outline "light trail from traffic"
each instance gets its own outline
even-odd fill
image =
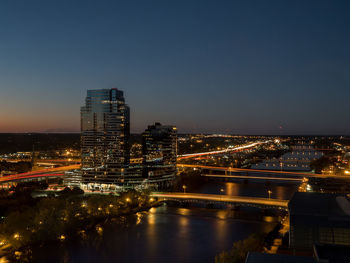
[[[24,173],[0,177],[0,182],[7,182],[19,180],[29,178],[33,178],[58,176],[62,176],[64,175],[64,171],[72,170],[80,168],[80,165],[68,165],[70,166],[66,166],[54,168],[43,169],[35,171]]]
[[[243,150],[251,148],[262,144],[270,142],[271,141],[266,141],[264,142],[257,142],[246,145],[235,147],[230,147],[226,149],[222,150],[205,152],[179,155],[177,157],[178,160],[195,157],[207,155],[212,155],[225,153],[235,151]]]

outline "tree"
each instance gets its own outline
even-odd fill
[[[247,238],[243,240],[240,240],[234,243],[232,248],[230,250],[221,252],[220,254],[215,257],[215,263],[244,263],[247,253],[251,251],[262,251],[264,247],[264,236],[260,234],[252,234]]]

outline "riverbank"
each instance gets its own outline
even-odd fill
[[[22,205],[18,209],[7,214],[0,224],[0,244],[3,256],[11,259],[23,261],[31,255],[31,247],[36,246],[41,246],[47,243],[58,243],[84,235],[92,231],[100,232],[101,228],[100,224],[112,219],[130,215],[142,211],[146,211],[159,204],[145,193],[141,193],[134,191],[130,191],[119,196],[107,195],[79,195],[41,198],[35,205]]]

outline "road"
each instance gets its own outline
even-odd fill
[[[197,157],[201,156],[210,155],[220,154],[230,152],[243,150],[255,147],[256,146],[270,142],[271,141],[266,141],[262,142],[258,142],[245,145],[236,147],[229,147],[223,150],[213,151],[203,152],[199,153],[195,153],[179,155],[177,157],[178,160],[189,158]]]
[[[70,166],[66,166],[55,168],[43,169],[26,173],[24,173],[12,175],[0,177],[0,183],[4,183],[9,182],[16,181],[24,179],[36,178],[45,177],[56,177],[63,176],[65,171],[72,170],[80,168],[80,165],[68,165]]]

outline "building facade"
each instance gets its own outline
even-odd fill
[[[290,222],[289,238],[291,248],[296,249],[312,249],[314,244],[346,245],[350,245],[350,203],[348,199],[345,195],[332,194],[309,192],[296,192],[293,196],[288,205]]]
[[[118,185],[124,182],[124,177],[129,164],[130,111],[125,102],[123,91],[114,88],[110,89],[88,90],[84,106],[81,109],[81,143],[82,183],[89,189],[103,189],[108,188],[112,185]]]
[[[150,125],[145,131],[142,135],[143,173],[143,178],[147,179],[151,182],[157,183],[159,184],[163,182],[167,184],[172,182],[176,175],[177,146],[177,130],[175,126],[165,126],[158,123],[153,124],[155,125]]]

